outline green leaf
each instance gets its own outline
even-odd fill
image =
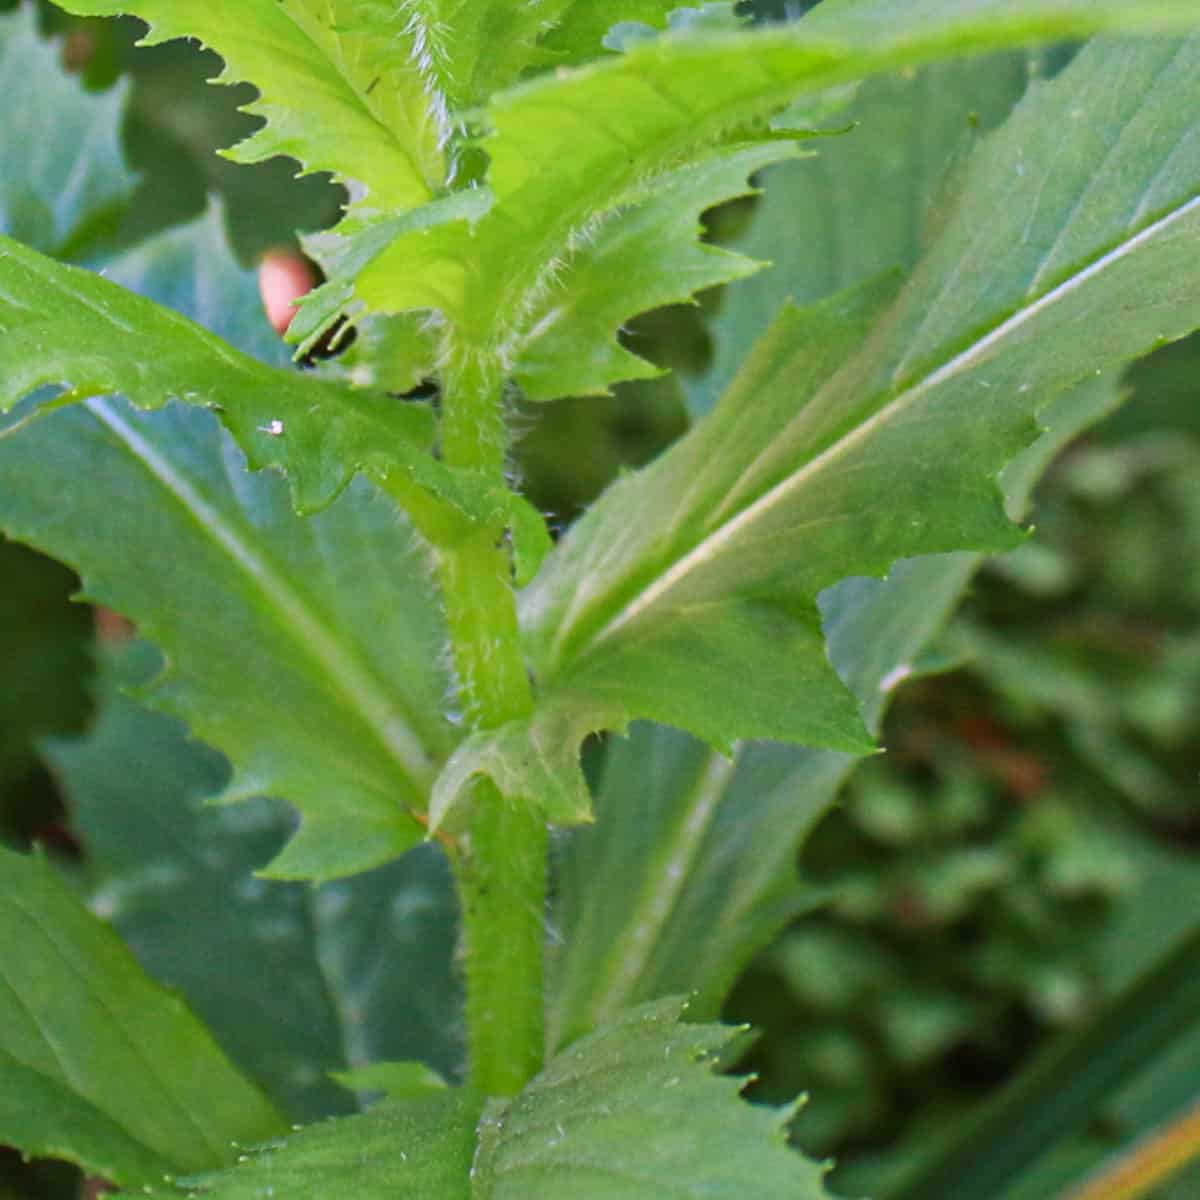
[[[418,465],[432,433],[431,415],[423,406],[400,403],[384,395],[364,393],[257,362],[195,323],[88,271],[55,263],[11,240],[0,238],[0,373],[4,389],[0,405],[7,408],[44,384],[71,384],[71,399],[121,393],[142,407],[157,408],[174,398],[216,409],[238,439],[254,469],[277,465],[289,473],[298,507],[311,511],[331,502],[358,468],[386,478],[404,458]],[[136,338],[137,353],[120,354],[113,349]],[[157,245],[169,259],[176,233]]]
[[[109,918],[151,976],[182,993],[234,1059],[260,1081],[293,1117],[312,1119],[348,1109],[350,1098],[327,1082],[326,1073],[387,1058],[418,1057],[448,1076],[462,1064],[460,984],[454,964],[457,909],[450,873],[439,847],[422,845],[393,864],[320,887],[252,879],[252,872],[277,854],[295,823],[281,805],[261,800],[238,806],[202,806],[199,802],[225,784],[229,766],[211,749],[187,737],[179,722],[137,706],[118,691],[145,681],[157,668],[157,657],[144,642],[102,659],[103,692],[97,723],[86,740],[55,742],[49,757],[65,792],[94,882],[90,904]]]
[[[649,199],[601,224],[576,253],[529,317],[530,331],[515,363],[514,376],[530,399],[547,401],[568,395],[608,394],[610,384],[629,379],[653,377],[663,372],[619,344],[615,334],[628,320],[654,308],[690,300],[697,292],[751,274],[764,264],[698,241],[701,213],[723,201],[754,192],[746,177],[768,164],[797,154],[791,144],[780,140],[721,154],[670,172],[655,182]]]
[[[403,210],[425,202],[442,186],[444,169],[439,143],[442,132],[436,99],[428,94],[411,42],[396,38],[396,30],[364,20],[365,0],[105,0],[67,0],[60,6],[78,15],[109,16],[129,12],[151,25],[143,44],[157,44],[178,37],[194,38],[215,50],[227,63],[220,82],[251,81],[261,93],[245,110],[266,119],[266,125],[229,152],[238,162],[256,162],[281,154],[295,158],[309,171],[330,171],[339,179],[365,184],[369,206],[382,210]]]
[[[229,1162],[235,1157],[234,1140],[262,1140],[284,1128],[281,1116],[225,1059],[205,1029],[174,996],[149,981],[113,932],[85,909],[44,861],[0,849],[0,942],[6,947],[0,968],[0,1118],[0,1138],[32,1153],[50,1150],[132,1186],[160,1182],[164,1162],[174,1171],[199,1169]]]
[[[145,416],[114,400],[90,400],[84,408],[57,413],[0,442],[1,525],[80,569],[89,595],[129,615],[167,654],[170,670],[152,690],[154,704],[187,720],[193,731],[230,755],[237,768],[229,796],[272,794],[294,801],[308,819],[274,870],[279,874],[321,878],[361,870],[395,856],[419,841],[424,831],[407,810],[423,810],[438,760],[448,752],[453,737],[439,710],[448,681],[437,658],[444,636],[433,594],[427,552],[388,501],[359,480],[330,509],[307,521],[294,516],[281,480],[269,473],[250,474],[207,413],[176,407]],[[212,244],[212,224],[174,235],[118,267],[156,290],[189,264],[178,242],[193,235],[191,298],[204,301],[198,315],[245,313],[255,286],[252,274],[235,270],[227,252]],[[164,329],[183,328],[192,343],[273,381],[279,395],[303,402],[310,380],[260,365],[174,314],[100,280],[120,298],[146,307]],[[164,363],[138,355],[123,370],[154,375]],[[266,321],[259,315],[243,329],[252,346]],[[58,340],[80,336],[79,326],[63,318]]]
[[[971,1115],[962,1128],[954,1129],[886,1195],[892,1200],[933,1200],[961,1196],[964,1181],[969,1179],[972,1196],[984,1200],[1001,1195],[1037,1155],[1076,1129],[1109,1098],[1113,1091],[1160,1053],[1181,1041],[1184,1033],[1195,1028],[1200,1010],[1200,929],[1193,929],[1080,1030],[1053,1043],[987,1105]]]
[[[383,1102],[365,1114],[319,1123],[251,1151],[234,1169],[189,1179],[192,1195],[211,1200],[259,1200],[272,1195],[297,1200],[324,1200],[339,1195],[361,1200],[388,1200],[400,1196],[428,1197],[438,1200],[469,1200],[476,1125],[483,1100],[468,1089],[428,1090],[424,1095]]]
[[[468,336],[513,354],[527,331],[526,318],[555,273],[599,218],[613,211],[655,175],[711,153],[714,144],[767,118],[800,96],[880,72],[955,54],[1001,48],[1037,37],[1063,37],[1109,27],[1189,27],[1196,19],[1189,0],[1154,0],[1133,10],[1116,0],[1022,0],[1014,16],[1005,0],[981,0],[968,8],[926,4],[912,21],[874,0],[829,5],[795,25],[752,33],[655,39],[599,64],[546,76],[494,96],[486,109],[491,130],[481,142],[491,161],[488,179],[496,200],[492,210],[471,229],[461,223],[447,227],[437,246],[436,269],[431,267],[429,238],[401,237],[363,272],[357,293],[370,307],[384,312],[437,307],[467,328]],[[871,23],[879,17],[885,37]]]
[[[549,822],[572,825],[591,819],[591,796],[579,762],[578,746],[591,731],[619,727],[619,719],[585,707],[541,705],[527,718],[512,721],[493,729],[475,732],[457,747],[434,784],[429,810],[431,830],[463,831],[473,780],[489,776],[504,796],[528,798],[536,803]]]
[[[744,1104],[737,1095],[745,1081],[714,1074],[712,1058],[740,1032],[727,1027],[680,1024],[683,1002],[673,999],[627,1011],[599,1032],[580,1039],[555,1058],[508,1106],[486,1111],[472,1178],[478,1200],[533,1200],[563,1188],[575,1200],[658,1200],[663,1196],[771,1200],[824,1200],[823,1169],[787,1147],[785,1128],[792,1112]]]
[[[0,577],[5,581],[0,591],[0,662],[4,663],[3,686],[0,690],[0,790],[16,783],[37,766],[35,739],[51,734],[78,731],[91,709],[86,685],[91,673],[92,620],[89,611],[69,602],[77,582],[69,571],[19,545],[0,540]]]
[[[38,37],[35,8],[23,4],[13,12],[0,17],[0,85],[5,96],[5,118],[0,130],[0,231],[46,252],[63,255],[86,240],[90,230],[116,213],[129,199],[136,181],[125,165],[120,142],[120,131],[128,90],[123,83],[102,95],[89,95],[62,66],[60,45]]]
[[[667,14],[680,6],[677,0],[613,0],[601,6],[587,0],[568,0],[559,16],[557,25],[543,37],[541,45],[548,61],[563,65],[578,65],[600,55],[605,36],[617,24],[629,22],[660,28],[666,24]]]
[[[1200,137],[1187,96],[1200,61],[1200,37],[1181,42],[1096,43],[1056,80],[1032,91],[1007,126],[976,153],[956,214],[885,318],[860,349],[855,344],[887,301],[887,284],[874,284],[801,311],[785,310],[714,413],[649,469],[619,482],[560,544],[522,600],[531,653],[547,691],[597,697],[631,717],[649,717],[686,728],[720,747],[735,737],[772,738],[854,750],[863,748],[864,730],[820,646],[815,599],[825,587],[848,575],[883,575],[899,557],[961,549],[1000,550],[1020,540],[1004,513],[996,477],[1036,436],[1035,415],[1056,393],[1200,325],[1200,274],[1187,265],[1200,240]],[[1059,131],[1074,126],[1069,155]]]
[[[340,1016],[318,958],[313,892],[302,884],[266,883],[250,876],[279,852],[294,822],[281,806],[261,799],[239,806],[204,807],[202,802],[226,786],[230,769],[221,755],[191,739],[179,722],[136,705],[118,690],[142,685],[161,669],[157,654],[146,643],[137,643],[117,654],[110,650],[101,659],[101,697],[96,721],[85,740],[53,742],[47,754],[68,803],[73,830],[80,837],[92,879],[90,906],[113,924],[151,977],[181,993],[237,1064],[262,1083],[289,1114],[312,1118],[347,1109],[349,1100],[324,1075],[344,1063]]]
[[[169,670],[144,695],[151,704],[186,720],[194,733],[229,753],[237,769],[226,798],[273,794],[294,802],[306,818],[301,832],[271,869],[276,876],[326,878],[376,865],[416,844],[425,832],[409,812],[424,809],[435,763],[451,739],[437,711],[446,683],[436,657],[443,635],[431,591],[426,553],[390,504],[361,482],[317,518],[296,518],[279,479],[247,473],[209,415],[177,407],[145,416],[116,401],[92,400],[84,409],[58,413],[0,445],[0,488],[6,496],[2,521],[12,534],[77,567],[89,597],[130,616],[168,654]]]
[[[174,1164],[138,1140],[119,1122],[64,1083],[28,1067],[0,1049],[0,1129],[7,1143],[27,1156],[71,1162],[98,1177],[135,1186],[159,1182],[174,1175]]]
[[[947,205],[952,188],[944,179],[981,135],[1001,122],[1025,90],[1035,63],[1026,55],[1012,53],[978,61],[949,62],[866,81],[838,119],[852,128],[843,136],[824,140],[812,156],[772,168],[764,177],[765,187],[748,231],[730,246],[754,259],[771,258],[773,267],[727,290],[711,326],[714,359],[700,377],[683,376],[690,408],[697,416],[709,412],[733,378],[753,343],[762,335],[788,298],[803,306],[893,268],[911,269],[930,237],[930,204]]]

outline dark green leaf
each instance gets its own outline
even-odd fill
[[[89,227],[111,216],[127,202],[136,181],[125,165],[120,142],[120,128],[128,90],[122,84],[101,96],[85,94],[80,82],[62,67],[60,46],[38,37],[34,7],[22,4],[14,13],[0,16],[0,83],[5,99],[4,120],[0,128],[0,231],[48,253],[63,254],[87,235]]]
[[[6,949],[0,964],[0,1053],[20,1069],[0,1072],[0,1088],[10,1123],[0,1134],[6,1142],[22,1134],[31,1153],[53,1146],[76,1163],[97,1152],[101,1158],[84,1162],[90,1169],[116,1172],[121,1181],[137,1185],[160,1181],[163,1160],[176,1170],[195,1170],[233,1161],[236,1140],[261,1140],[283,1129],[282,1118],[258,1091],[231,1067],[208,1033],[176,997],[149,981],[113,932],[86,910],[45,862],[0,850],[0,942]],[[49,1103],[66,1091],[76,1098],[68,1108]]]

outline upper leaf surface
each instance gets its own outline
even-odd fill
[[[699,241],[701,213],[717,204],[753,191],[746,179],[761,167],[796,154],[790,142],[776,141],[721,154],[676,170],[655,181],[650,197],[603,222],[571,257],[557,279],[529,314],[529,329],[516,362],[514,375],[529,399],[548,400],[567,395],[605,394],[613,382],[656,375],[662,372],[618,343],[616,333],[631,317],[664,305],[686,301],[700,291],[758,271],[762,263]]]
[[[387,311],[438,307],[465,326],[469,337],[515,354],[531,308],[595,220],[623,204],[630,192],[658,173],[710,152],[717,141],[766,118],[801,95],[893,68],[959,53],[999,48],[1032,37],[1068,36],[1108,27],[1188,26],[1196,20],[1191,0],[1152,0],[1133,9],[1117,0],[1028,0],[1016,6],[1025,17],[1017,21],[1002,0],[980,0],[963,11],[942,4],[926,5],[914,21],[876,0],[853,0],[835,5],[814,28],[811,16],[789,27],[754,33],[655,39],[607,62],[543,77],[492,97],[486,112],[492,130],[482,141],[491,161],[488,179],[496,200],[490,212],[473,227],[464,222],[447,225],[437,243],[437,288],[425,286],[431,272],[428,237],[402,236],[364,272],[357,291],[369,306]],[[871,21],[886,13],[882,37]]]
[[[38,37],[34,6],[23,5],[0,18],[0,86],[5,97],[4,120],[0,128],[0,233],[13,236],[47,253],[61,253],[86,234],[88,227],[113,212],[130,197],[136,181],[124,162],[119,136],[127,91],[123,83],[100,96],[86,94],[78,80],[63,69],[59,45]]]
[[[17,1132],[28,1138],[22,1147],[32,1151],[51,1147],[94,1170],[119,1172],[123,1183],[158,1182],[162,1160],[177,1170],[200,1169],[232,1161],[234,1140],[262,1140],[280,1131],[284,1121],[263,1096],[230,1066],[205,1029],[176,997],[149,981],[111,929],[87,911],[45,862],[0,849],[0,983],[0,1056],[19,1065],[14,1075],[1,1071],[8,1119],[0,1133],[9,1143]],[[31,1109],[14,1112],[12,1086],[29,1082]],[[62,1110],[48,1102],[65,1092],[75,1098]]]
[[[662,1197],[742,1200],[750,1191],[757,1200],[826,1200],[822,1168],[788,1148],[785,1128],[790,1112],[746,1104],[737,1095],[745,1081],[714,1074],[711,1058],[737,1032],[726,1027],[680,1024],[682,1001],[668,1000],[625,1012],[598,1032],[581,1039],[554,1058],[504,1109],[485,1114],[473,1176],[474,1200],[534,1200],[554,1193],[568,1180],[571,1200],[658,1200]]]
[[[560,546],[524,599],[533,653],[547,683],[625,702],[625,712],[676,723],[718,743],[729,736],[768,737],[851,748],[861,730],[825,661],[816,627],[815,597],[839,577],[884,573],[896,558],[961,549],[1001,549],[1015,542],[994,480],[1037,433],[1033,417],[1046,400],[1093,372],[1119,364],[1200,324],[1200,273],[1191,267],[1200,241],[1200,126],[1188,101],[1200,63],[1200,36],[1185,41],[1094,45],[1052,83],[1034,88],[1006,127],[977,153],[956,214],[891,310],[860,350],[854,351],[853,309],[865,328],[874,286],[803,311],[785,311],[714,413],[655,465],[615,486]],[[702,694],[715,689],[724,704],[708,705]],[[631,520],[634,513],[655,513],[655,522]]]
[[[222,82],[251,81],[262,94],[247,110],[266,118],[267,124],[235,148],[232,157],[252,163],[279,154],[291,156],[309,170],[321,170],[366,185],[371,208],[391,210],[411,208],[429,199],[444,181],[437,107],[413,58],[413,47],[393,30],[362,19],[366,0],[67,0],[60,6],[82,16],[133,14],[150,24],[147,45],[181,37],[194,37],[220,54],[226,64]]]
[[[195,732],[230,755],[238,772],[232,790],[239,795],[270,793],[296,802],[309,819],[280,870],[325,876],[361,869],[393,856],[420,839],[421,828],[404,809],[422,809],[437,761],[453,740],[439,713],[447,681],[436,659],[443,638],[425,551],[389,502],[360,480],[326,511],[308,520],[294,515],[282,480],[270,473],[250,474],[209,414],[177,407],[145,416],[114,400],[92,400],[85,409],[56,413],[0,442],[4,527],[78,567],[92,596],[131,616],[167,654],[171,670],[153,690],[154,702],[187,720]],[[149,246],[114,269],[151,290],[186,277],[196,291],[173,296],[203,317],[237,315],[256,302],[253,276],[237,270],[208,225]],[[144,306],[168,329],[180,324],[194,346],[216,346],[242,370],[274,381],[279,396],[303,397],[309,381],[261,366],[180,317],[105,282],[104,286]],[[270,334],[258,308],[256,320],[241,327],[251,343]],[[154,375],[161,364],[131,355],[126,371]]]
[[[259,1200],[272,1195],[296,1200],[329,1200],[333,1197],[353,1197],[357,1200],[393,1200],[397,1197],[428,1197],[432,1200],[469,1200],[476,1125],[483,1100],[468,1089],[430,1089],[420,1096],[382,1102],[367,1113],[311,1125],[251,1152],[234,1168],[187,1181],[204,1200]]]
[[[280,466],[289,474],[299,508],[314,509],[326,504],[343,488],[357,467],[385,476],[406,451],[414,459],[433,433],[430,414],[420,406],[399,403],[382,394],[366,394],[259,363],[187,318],[92,273],[56,263],[9,239],[0,238],[0,407],[9,407],[44,384],[70,384],[76,397],[121,393],[143,407],[156,408],[174,398],[215,408],[235,434],[254,468]]]

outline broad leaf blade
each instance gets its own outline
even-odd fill
[[[25,1156],[70,1162],[103,1179],[134,1187],[155,1185],[175,1175],[176,1165],[137,1139],[118,1121],[62,1081],[28,1067],[0,1048],[0,1133],[7,1146],[19,1148]]]
[[[944,179],[985,132],[998,125],[1025,91],[1034,65],[1026,54],[1010,54],[987,59],[936,64],[917,72],[902,72],[867,81],[837,120],[852,127],[842,136],[823,140],[805,160],[775,167],[764,175],[764,191],[747,232],[730,247],[755,259],[770,259],[773,267],[727,290],[712,322],[713,360],[702,376],[683,379],[691,410],[698,416],[711,411],[753,345],[767,329],[787,298],[803,306],[893,268],[912,269],[929,240],[932,221],[952,198],[952,183]]]
[[[88,1105],[125,1131],[129,1143],[109,1142],[122,1170],[139,1173],[130,1142],[146,1149],[145,1170],[163,1158],[178,1171],[218,1165],[234,1158],[233,1140],[260,1140],[279,1132],[284,1122],[263,1096],[230,1066],[202,1025],[171,995],[147,979],[116,935],[86,910],[45,862],[0,850],[0,941],[6,948],[0,963],[0,1053],[49,1081],[37,1087],[49,1099],[56,1089],[69,1091],[80,1099],[72,1111],[45,1111],[42,1128],[30,1128],[30,1114],[17,1114],[16,1125],[35,1140],[30,1150],[57,1141],[77,1162],[106,1128],[100,1116],[83,1114]],[[74,1116],[84,1116],[78,1143],[73,1140],[71,1124]],[[8,1076],[4,1087],[15,1086],[18,1076]]]
[[[237,147],[232,156],[243,162],[256,162],[282,153],[296,159],[308,170],[329,171],[339,178],[364,184],[372,208],[390,210],[410,208],[428,200],[443,181],[438,114],[415,62],[411,43],[362,19],[363,0],[91,0],[68,0],[61,6],[79,15],[100,16],[130,13],[150,24],[146,45],[181,37],[194,37],[220,54],[227,64],[221,82],[250,81],[262,94],[246,110],[267,119],[266,125]]]
[[[60,46],[38,37],[34,6],[22,5],[0,19],[0,84],[6,97],[4,122],[0,129],[0,233],[19,239],[47,253],[62,254],[85,237],[94,224],[112,216],[130,197],[136,181],[124,162],[119,133],[128,90],[123,83],[100,96],[86,94],[79,81],[62,67]]]
[[[107,916],[153,978],[181,991],[231,1056],[275,1095],[291,1116],[310,1120],[347,1110],[351,1097],[328,1081],[327,1073],[385,1058],[418,1058],[450,1077],[462,1064],[460,983],[454,964],[457,910],[450,872],[437,846],[418,847],[393,864],[320,887],[253,879],[252,872],[276,855],[295,825],[290,813],[264,800],[233,806],[202,806],[201,801],[226,783],[229,768],[216,752],[188,737],[179,722],[134,704],[117,689],[142,683],[157,670],[157,658],[143,642],[103,660],[101,702],[97,722],[86,739],[54,742],[49,757],[65,792],[94,882],[90,904]]]
[[[438,307],[467,327],[468,333],[512,352],[525,331],[523,323],[540,292],[597,219],[619,207],[630,192],[660,172],[706,155],[732,132],[758,124],[800,96],[887,70],[962,53],[998,49],[1038,37],[1064,37],[1110,27],[1190,27],[1196,15],[1188,0],[1156,0],[1132,10],[1117,1],[1044,0],[1020,4],[1024,19],[1015,21],[1001,0],[973,4],[967,13],[938,4],[910,24],[891,18],[882,39],[870,24],[881,5],[872,3],[833,5],[827,19],[814,27],[810,18],[782,29],[742,34],[654,39],[611,61],[544,77],[494,96],[486,112],[492,128],[482,143],[491,160],[488,179],[496,199],[493,209],[473,230],[463,225],[448,230],[439,251],[438,280],[453,280],[452,288],[424,286],[430,264],[413,237],[401,237],[364,272],[357,291],[368,306],[384,311]]]
[[[714,414],[650,469],[617,485],[561,545],[525,596],[524,613],[535,659],[550,687],[600,693],[631,716],[649,716],[685,727],[714,742],[733,736],[778,738],[851,749],[862,732],[820,649],[814,602],[821,590],[845,575],[883,574],[900,557],[961,549],[998,550],[1015,543],[994,479],[1036,435],[1035,414],[1053,396],[1091,373],[1113,367],[1200,324],[1200,274],[1189,265],[1200,242],[1200,126],[1187,102],[1200,61],[1200,37],[1181,42],[1094,45],[1053,83],[1039,87],[976,156],[956,216],[879,328],[842,369],[828,339],[849,336],[846,312],[879,287],[782,315]],[[720,714],[699,695],[716,685],[723,690]],[[1077,126],[1068,157],[1059,130],[1065,122]],[[630,514],[653,512],[656,522],[630,521]]]
[[[256,362],[193,322],[94,274],[55,263],[8,239],[0,239],[0,377],[4,386],[3,407],[9,407],[44,384],[70,384],[79,397],[121,393],[144,407],[155,408],[175,398],[216,408],[238,438],[255,469],[278,465],[290,474],[299,507],[309,509],[330,502],[358,467],[385,474],[406,449],[412,453],[431,436],[430,414],[419,406],[401,404],[381,394],[367,395]],[[115,348],[136,339],[136,353],[119,354]]]
[[[420,1097],[383,1102],[367,1113],[309,1126],[250,1152],[232,1169],[188,1180],[193,1195],[208,1200],[261,1200],[266,1196],[287,1197],[291,1200],[327,1200],[338,1195],[361,1200],[391,1200],[399,1196],[428,1197],[438,1200],[469,1200],[476,1125],[483,1100],[468,1089],[430,1090]]]
[[[713,1074],[711,1058],[739,1032],[726,1027],[679,1024],[683,1002],[668,1000],[625,1012],[598,1032],[576,1042],[560,1054],[506,1107],[485,1115],[474,1173],[475,1193],[481,1200],[530,1200],[550,1194],[566,1180],[572,1200],[656,1200],[663,1196],[741,1199],[751,1192],[758,1200],[824,1200],[823,1169],[787,1147],[785,1128],[790,1112],[745,1104],[737,1096],[745,1081]]]
[[[324,878],[378,864],[420,841],[423,830],[406,810],[423,809],[436,764],[453,739],[439,713],[447,681],[436,659],[443,637],[424,548],[388,501],[359,480],[326,512],[306,521],[294,516],[282,481],[268,473],[250,475],[209,414],[177,408],[141,415],[116,400],[92,400],[85,410],[59,412],[0,442],[0,481],[6,529],[80,568],[90,595],[133,617],[166,652],[172,669],[154,689],[154,703],[188,721],[193,731],[229,754],[237,768],[230,795],[274,794],[294,801],[309,819],[278,871]],[[195,292],[214,313],[245,311],[255,284],[211,244],[212,226],[194,229],[201,266]],[[118,268],[155,288],[180,265],[181,235],[168,235],[157,260],[151,247]],[[188,323],[187,341],[253,374],[270,371]],[[301,400],[307,380],[279,370],[278,392]],[[139,356],[127,370],[153,374],[164,365]],[[152,307],[157,323],[173,330],[184,318]],[[121,290],[119,300],[149,303]]]
[[[77,567],[89,597],[130,616],[169,656],[170,669],[145,695],[152,704],[187,720],[194,733],[227,752],[237,767],[229,798],[271,794],[290,799],[305,815],[304,829],[272,870],[282,876],[328,877],[363,869],[395,856],[420,841],[424,831],[409,813],[423,808],[435,758],[449,740],[432,701],[445,689],[435,658],[441,637],[423,550],[386,500],[357,484],[328,511],[308,520],[294,516],[280,480],[248,474],[207,414],[177,408],[144,416],[115,401],[96,401],[83,410],[58,413],[0,446],[0,487],[8,497],[3,518],[8,531]],[[352,590],[343,585],[348,573],[362,582]]]

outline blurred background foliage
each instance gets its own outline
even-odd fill
[[[740,979],[726,1013],[764,1031],[746,1059],[763,1099],[810,1093],[794,1133],[800,1145],[840,1160],[834,1183],[847,1191],[880,1190],[967,1107],[1012,1076],[1051,1035],[1081,1022],[1196,920],[1200,895],[1200,337],[1164,349],[1126,374],[1127,403],[1059,456],[1036,493],[1031,542],[980,572],[959,614],[925,663],[933,672],[900,688],[883,730],[887,753],[861,765],[807,845],[801,866],[808,882],[829,885],[828,903],[797,922]],[[154,854],[150,843],[198,838],[194,808],[161,826],[145,807],[165,790],[193,798],[210,789],[223,764],[168,721],[116,700],[82,743],[98,689],[113,696],[114,680],[147,669],[142,650],[97,652],[93,614],[69,599],[78,584],[69,572],[21,547],[0,541],[0,840],[23,847],[39,841],[70,863],[96,895],[174,887],[175,909],[202,923],[241,873],[269,857],[289,818],[269,806],[211,817],[209,857],[180,879],[145,881],[122,855]],[[136,51],[137,21],[86,22],[40,4],[43,30],[62,35],[64,62],[97,91],[126,75],[133,81],[123,143],[139,183],[130,202],[70,253],[85,262],[201,213],[210,194],[222,197],[234,248],[243,263],[335,220],[343,193],[320,175],[297,180],[287,161],[239,168],[213,154],[254,127],[237,109],[252,90],[205,86],[220,61],[182,42]],[[412,1015],[412,1036],[372,1041],[399,1000],[377,940],[368,946],[349,912],[385,913],[433,995],[450,994],[453,915],[438,862],[422,857],[396,873],[324,890],[315,904],[295,891],[267,903],[241,886],[246,919],[304,926],[318,956],[311,969],[341,978],[361,1011],[357,1027],[313,990],[291,1075],[255,1058],[252,1027],[172,949],[172,931],[137,919],[151,908],[134,904],[127,934],[151,970],[187,993],[243,1065],[277,1082],[276,1095],[301,1117],[345,1109],[350,1098],[321,1077],[326,1061],[421,1054],[452,1075],[461,1052],[460,1031],[432,1011]],[[622,468],[645,462],[682,432],[720,366],[714,330],[732,318],[712,293],[696,308],[665,310],[635,322],[628,340],[676,374],[620,389],[614,397],[517,410],[518,468],[534,501],[563,526]],[[1117,1095],[1085,1133],[1054,1153],[1010,1200],[1051,1195],[1057,1180],[1195,1096],[1200,1040],[1196,1035]],[[764,235],[801,254],[785,203],[767,215],[745,202],[709,216],[710,236],[727,242]],[[74,1195],[74,1175],[51,1165],[26,1166],[0,1153],[0,1200]],[[140,767],[134,781],[105,778],[98,745],[123,738]],[[1159,1193],[1164,1200],[1200,1195],[1195,1169]],[[806,6],[763,1],[758,15],[781,20]]]

